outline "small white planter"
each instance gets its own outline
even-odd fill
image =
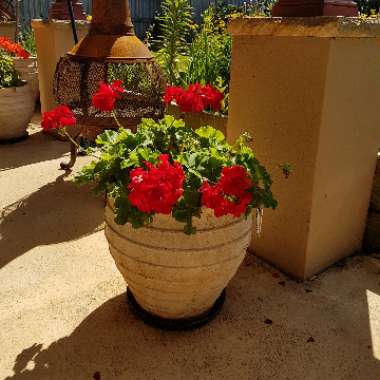
[[[6,88],[0,89],[0,141],[9,140],[15,140],[23,137],[27,135],[26,129],[33,115],[35,107],[35,101],[31,90],[29,84],[19,87]]]
[[[15,57],[13,59],[16,70],[21,74],[21,78],[29,83],[32,92],[36,100],[38,99],[39,95],[38,67],[37,62],[37,57],[30,57],[26,59]]]
[[[114,221],[114,212],[109,202],[105,211],[106,226],[105,233],[109,242],[110,250],[118,268],[126,280],[129,289],[138,303],[143,309],[156,316],[171,320],[191,318],[201,315],[211,309],[218,298],[236,273],[243,260],[251,240],[252,228],[252,217],[238,219],[231,217],[215,218],[211,210],[205,209],[200,220],[194,217],[194,223],[197,228],[197,234],[188,236],[183,233],[183,224],[177,222],[170,216],[156,215],[153,225],[139,229],[134,229],[128,224],[123,226],[117,225]]]

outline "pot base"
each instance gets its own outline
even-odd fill
[[[0,139],[0,145],[12,144],[20,142],[28,138],[30,134],[26,133],[20,136],[7,139]]]
[[[143,309],[137,302],[131,291],[127,287],[127,300],[130,307],[134,314],[147,324],[160,329],[175,331],[187,331],[202,327],[204,325],[212,321],[220,312],[224,304],[226,296],[226,290],[224,289],[221,295],[216,301],[211,309],[197,317],[178,319],[165,319],[152,314]]]

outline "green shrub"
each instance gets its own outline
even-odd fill
[[[191,32],[193,23],[192,20],[192,9],[188,0],[164,0],[161,5],[161,15],[158,19],[160,26],[159,44],[160,48],[156,56],[157,60],[162,66],[169,84],[178,86],[181,82],[180,73],[181,71],[182,57],[187,55],[188,49],[187,39]]]
[[[24,85],[24,83],[21,79],[19,73],[15,69],[14,64],[12,58],[4,54],[0,53],[0,88],[5,88],[16,87]]]
[[[28,51],[32,56],[36,56],[37,55],[37,51],[35,37],[33,30],[30,28],[25,28],[21,31],[20,36],[20,42],[24,49]]]

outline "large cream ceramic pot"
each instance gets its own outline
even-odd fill
[[[201,219],[194,218],[194,224],[197,229],[197,234],[189,236],[184,234],[182,224],[174,220],[171,216],[161,215],[155,215],[153,225],[134,230],[129,223],[123,226],[117,225],[114,221],[114,213],[111,202],[108,202],[105,213],[106,225],[105,233],[109,243],[111,253],[131,292],[141,308],[153,315],[167,319],[185,319],[199,316],[208,311],[213,305],[236,273],[243,260],[251,240],[252,228],[252,217],[239,219],[231,217],[216,218],[211,210],[204,209]]]

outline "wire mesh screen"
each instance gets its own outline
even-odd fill
[[[161,99],[161,95],[164,84],[161,78],[161,72],[159,66],[153,61],[140,63],[136,62],[103,62],[87,60],[77,60],[66,54],[59,62],[55,78],[54,89],[56,99],[59,104],[67,104],[75,113],[80,125],[103,129],[118,128],[116,122],[110,113],[96,110],[92,105],[92,98],[98,89],[99,83],[103,81],[109,83],[115,80],[123,80],[126,91],[116,104],[115,113],[122,122],[123,126],[130,128],[135,128],[144,116],[157,119],[163,116],[163,105]]]
[[[5,20],[14,18],[16,12],[15,11],[15,4],[13,0],[0,0],[0,21],[1,19],[5,19]]]

